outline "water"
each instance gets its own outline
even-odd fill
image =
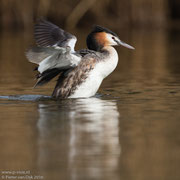
[[[25,174],[29,176],[37,175],[36,179],[55,180],[63,179],[82,180],[95,179],[112,180],[117,180],[121,179],[130,180],[179,180],[180,176],[180,137],[179,133],[180,123],[180,56],[179,51],[180,33],[171,31],[163,31],[149,32],[137,31],[121,35],[122,39],[135,46],[136,50],[134,52],[124,48],[117,48],[120,56],[120,61],[116,70],[103,83],[98,93],[95,97],[86,99],[73,99],[57,101],[50,98],[55,82],[53,82],[41,88],[32,89],[34,82],[34,73],[32,70],[34,66],[27,62],[24,56],[24,52],[31,39],[30,33],[16,33],[15,35],[10,33],[1,33],[0,38],[0,122],[0,165],[1,177],[14,174],[16,179],[23,175],[22,172],[18,173],[17,171],[26,171]],[[83,47],[84,43],[79,42],[78,47]],[[128,41],[125,37],[131,37]]]

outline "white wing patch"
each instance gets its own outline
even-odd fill
[[[39,47],[35,47],[30,49],[29,50],[26,54],[27,57],[29,61],[35,63],[39,65],[38,70],[41,73],[49,69],[57,68],[60,69],[67,69],[71,67],[77,66],[81,60],[81,57],[76,55],[76,54],[71,51],[72,49],[69,47],[65,48],[59,47]]]
[[[41,73],[49,69],[57,68],[60,69],[67,69],[71,67],[77,66],[79,63],[81,59],[81,58],[73,54],[69,53],[64,53],[66,54],[57,54],[50,56],[46,58],[39,64],[38,71]]]

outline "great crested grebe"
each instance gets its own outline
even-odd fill
[[[40,72],[37,76],[37,82],[35,86],[43,85],[47,83],[56,76],[59,75],[55,88],[53,92],[52,97],[57,98],[82,98],[94,96],[98,90],[104,78],[108,76],[116,67],[118,62],[118,55],[116,51],[112,46],[122,45],[123,46],[130,49],[134,49],[133,47],[121,41],[117,35],[113,32],[106,28],[99,26],[95,26],[91,33],[87,37],[87,45],[88,49],[84,49],[77,51],[74,50],[75,45],[77,38],[73,35],[61,29],[57,26],[45,20],[41,19],[35,26],[34,34],[37,47],[32,47],[25,53],[29,61],[38,65],[39,66],[35,69]]]

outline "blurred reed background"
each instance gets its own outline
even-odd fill
[[[180,0],[113,0],[48,0],[0,0],[0,24],[1,30],[6,29],[14,30],[17,29],[27,30],[31,28],[35,20],[39,17],[45,17],[50,20],[59,25],[68,29],[73,28],[77,28],[92,26],[92,24],[99,24],[116,29],[128,27],[139,28],[158,28],[171,27],[180,28]]]

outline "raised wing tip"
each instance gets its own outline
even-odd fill
[[[43,47],[57,47],[55,46],[63,47],[70,46],[72,50],[74,48],[77,38],[73,35],[68,32],[65,31],[54,24],[42,18],[40,18],[37,22],[34,27],[34,35],[37,45]]]

